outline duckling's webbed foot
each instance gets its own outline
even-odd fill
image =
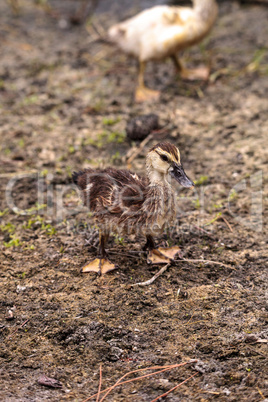
[[[147,241],[144,247],[144,249],[149,249],[149,251],[147,257],[147,263],[150,264],[166,264],[173,261],[175,256],[180,253],[180,249],[178,246],[174,246],[169,248],[156,248],[155,245],[152,235],[148,235],[147,237]]]
[[[148,254],[147,259],[148,264],[166,264],[173,261],[175,256],[180,252],[180,251],[179,247],[175,246],[170,248],[165,248],[151,249]]]
[[[149,250],[147,257],[147,263],[150,264],[167,264],[170,262],[170,258],[166,256],[158,249],[151,249],[153,250]]]
[[[109,235],[107,234],[102,234],[100,230],[99,233],[99,252],[100,258],[97,258],[90,262],[81,269],[81,272],[85,273],[86,272],[95,272],[99,274],[100,275],[104,274],[117,268],[117,266],[109,261],[105,250],[105,245],[108,239]]]
[[[182,254],[180,248],[177,246],[172,246],[174,247],[164,248],[159,248],[159,249],[164,255],[168,257],[172,260],[173,260],[175,256],[179,256],[177,257],[182,258]]]
[[[99,274],[100,275],[106,274],[108,272],[113,270],[117,268],[116,265],[111,263],[108,259],[102,258],[97,258],[90,262],[81,269],[81,272],[85,273],[88,272],[95,272]]]

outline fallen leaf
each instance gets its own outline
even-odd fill
[[[53,388],[62,388],[62,384],[57,380],[52,378],[50,378],[45,375],[41,375],[38,380],[38,382],[41,386],[42,385]]]

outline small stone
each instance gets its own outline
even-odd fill
[[[18,294],[19,293],[20,293],[26,290],[26,286],[23,286],[17,285],[17,290],[16,288]]]
[[[256,335],[252,334],[248,335],[246,335],[244,339],[244,342],[247,343],[254,343],[258,342],[258,337]]]
[[[225,393],[228,397],[231,393],[231,391],[229,389],[225,388],[223,389],[223,393]]]
[[[69,25],[67,20],[62,18],[62,19],[59,20],[58,25],[60,29],[66,29],[70,26]]]
[[[169,385],[170,383],[171,382],[167,379],[159,379],[158,382],[160,385],[165,386]]]
[[[62,388],[62,384],[57,380],[52,378],[50,378],[45,375],[41,375],[38,380],[38,382],[41,386],[42,385],[53,388]]]
[[[9,321],[14,319],[14,315],[11,309],[9,310],[8,310],[6,315],[5,318],[5,319]]]
[[[159,125],[158,116],[154,114],[145,114],[147,115],[143,115],[130,119],[127,123],[126,130],[127,136],[130,140],[139,141],[141,141],[147,137],[151,132],[160,128]]]

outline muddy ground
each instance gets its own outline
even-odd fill
[[[138,105],[133,102],[137,63],[106,43],[95,41],[92,26],[70,26],[63,17],[59,22],[28,1],[21,1],[21,14],[16,19],[5,2],[0,2],[1,59],[0,63],[1,151],[0,171],[1,189],[1,251],[0,398],[5,401],[84,400],[98,391],[100,363],[103,371],[102,389],[113,384],[128,371],[159,365],[175,364],[195,359],[199,362],[116,388],[107,399],[113,401],[151,401],[197,372],[194,377],[165,398],[169,401],[261,401],[268,397],[267,364],[267,250],[264,208],[265,194],[265,166],[267,162],[268,58],[267,48],[268,26],[268,8],[264,6],[242,6],[235,2],[223,2],[220,7],[220,15],[212,34],[201,44],[184,53],[188,66],[211,63],[211,77],[208,83],[182,81],[175,76],[171,61],[147,65],[146,82],[152,88],[161,90],[161,100],[155,104]],[[152,277],[161,267],[147,265],[144,253],[140,252],[144,239],[115,237],[109,242],[110,258],[121,267],[101,278],[93,274],[82,275],[79,268],[96,255],[95,231],[88,211],[81,209],[76,191],[71,184],[71,171],[87,167],[126,166],[124,157],[133,144],[125,139],[125,126],[129,118],[146,112],[158,114],[164,130],[146,145],[133,162],[132,169],[143,174],[146,151],[161,138],[171,141],[180,147],[185,169],[196,182],[195,190],[183,190],[175,185],[178,192],[178,222],[176,228],[158,239],[159,244],[180,244],[184,259],[211,260],[225,265],[204,262],[178,261],[148,287],[129,286]],[[104,0],[92,19],[96,27],[104,30],[115,21],[142,8],[146,2],[139,2],[131,9],[124,3],[115,14]],[[62,389],[48,388],[38,383],[41,374],[62,382]]]

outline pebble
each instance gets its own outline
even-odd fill
[[[9,310],[8,310],[6,315],[5,318],[5,319],[9,321],[14,319],[14,315],[11,309]]]
[[[130,119],[127,123],[126,129],[127,137],[131,140],[137,141],[141,141],[145,139],[152,131],[159,129],[159,120],[157,115],[153,114],[148,114],[144,115],[138,116],[137,117]]]
[[[20,293],[26,290],[26,286],[17,285],[17,290],[16,288],[18,294],[19,293]]]

